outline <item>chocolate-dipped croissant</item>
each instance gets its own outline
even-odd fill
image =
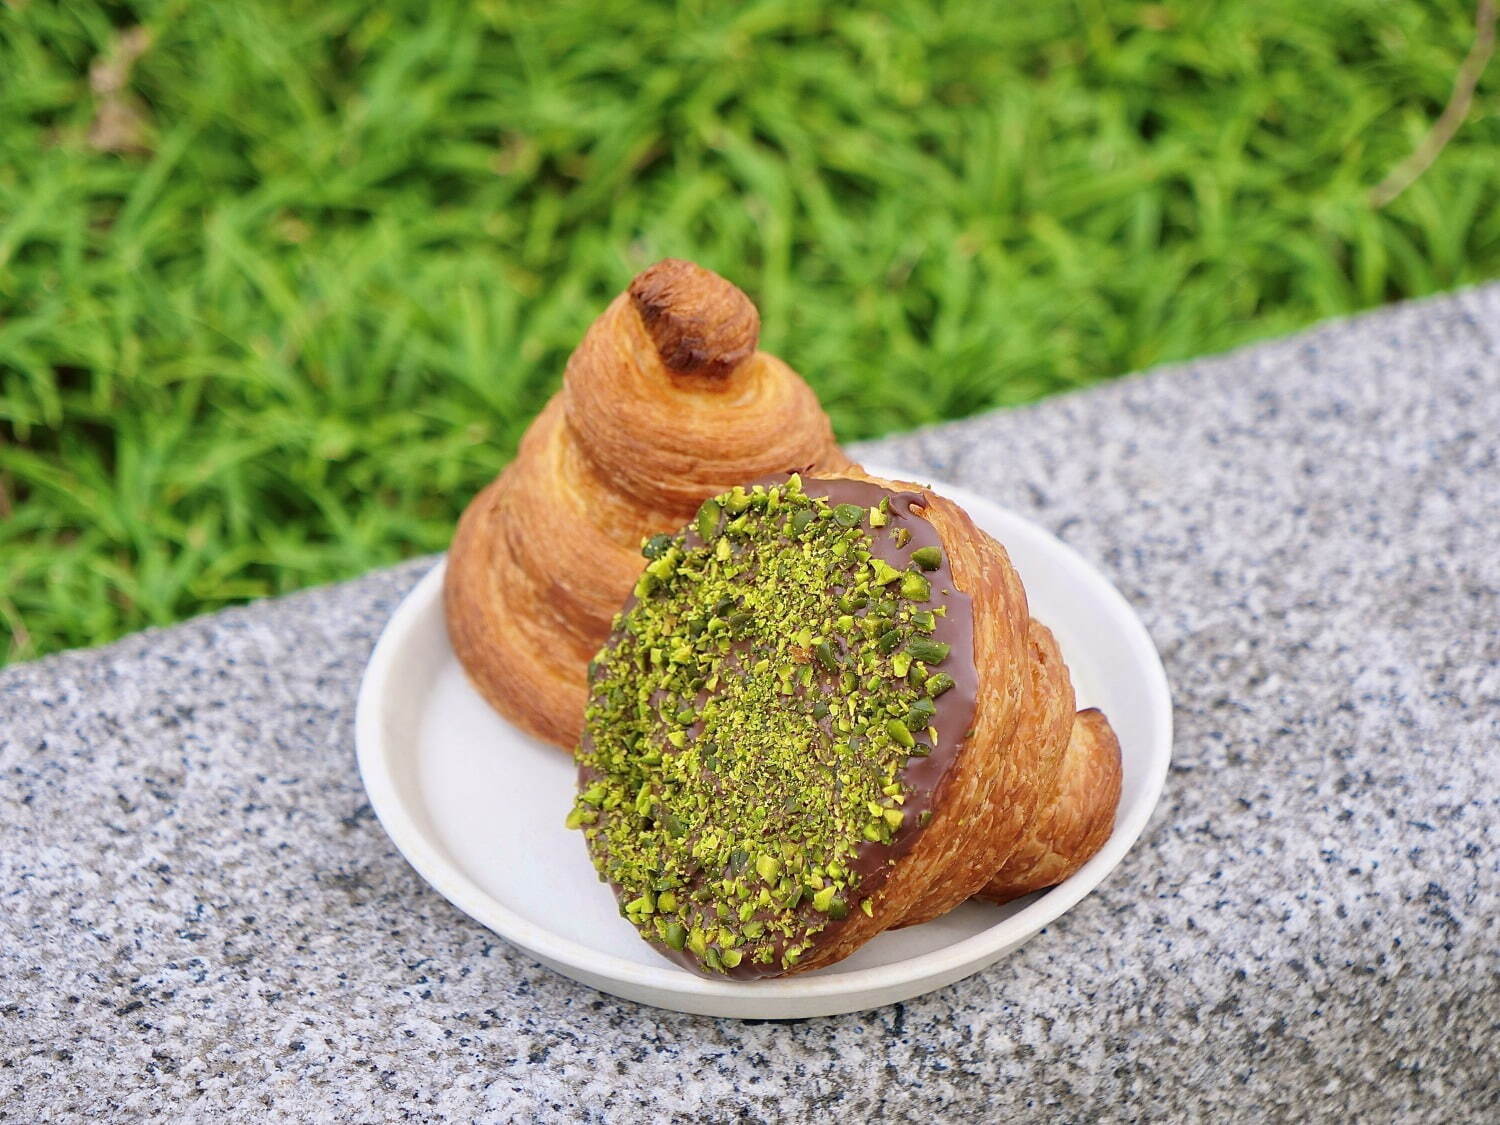
[[[1119,791],[1119,750],[1098,711],[1075,715],[1072,687],[1051,634],[1029,617],[1026,595],[1005,551],[954,504],[927,491],[855,474],[779,478],[710,498],[683,532],[647,543],[648,560],[603,649],[592,663],[572,826],[582,829],[599,876],[613,886],[623,914],[656,949],[694,971],[750,979],[803,971],[835,963],[884,930],[933,918],[978,893],[1001,900],[1055,883],[1082,864],[1109,834]]]
[[[835,443],[828,420],[807,384],[782,361],[756,349],[760,319],[751,301],[730,282],[692,263],[667,259],[646,270],[594,322],[567,363],[563,385],[526,432],[513,463],[466,508],[450,551],[443,598],[451,645],[475,686],[496,709],[531,734],[569,748],[576,743],[586,698],[585,667],[609,632],[611,618],[637,579],[642,537],[679,527],[708,495],[791,465],[836,470],[850,465]]]

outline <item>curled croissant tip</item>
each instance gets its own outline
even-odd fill
[[[669,258],[652,265],[634,279],[627,291],[665,366],[674,372],[726,376],[756,350],[760,319],[754,305],[740,289],[719,275],[692,262]]]

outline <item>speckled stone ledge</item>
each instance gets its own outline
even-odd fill
[[[1176,765],[1148,833],[1106,885],[1020,952],[980,975],[904,1006],[796,1024],[749,1024],[675,1015],[616,1001],[549,973],[459,914],[417,880],[374,822],[354,771],[351,722],[357,681],[378,629],[424,563],[0,672],[0,1120],[402,1120],[929,1119],[933,1120],[1326,1119],[1475,1121],[1500,1117],[1500,532],[1500,286],[1320,327],[1288,340],[870,446],[863,453],[979,489],[1048,526],[1104,568],[1144,615],[1164,655],[1177,701]]]

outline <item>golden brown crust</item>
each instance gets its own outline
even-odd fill
[[[584,672],[640,571],[642,538],[681,527],[704,497],[773,472],[806,467],[837,471],[849,467],[809,386],[781,360],[754,349],[759,325],[753,304],[728,281],[691,263],[668,259],[646,270],[592,325],[568,362],[563,387],[528,429],[511,464],[463,513],[448,559],[444,602],[451,643],[475,687],[502,714],[533,735],[570,749],[578,738],[586,696]]]
[[[1122,775],[1118,740],[1103,713],[1094,708],[1075,715],[1062,767],[1060,787],[1046,811],[1038,818],[1021,846],[982,890],[979,896],[996,902],[1004,902],[1062,882],[1076,871],[1101,848],[1112,832],[1121,789]]]
[[[721,277],[694,264],[676,259],[666,259],[642,272],[632,282],[627,291],[665,366],[677,373],[699,373],[715,378],[726,376],[755,351],[760,325],[758,311],[742,291]]]
[[[924,922],[953,907],[952,894],[972,883],[982,887],[1009,856],[1021,847],[1051,795],[1057,789],[1074,710],[1074,694],[1068,672],[1051,631],[1032,618],[1025,625],[1024,656],[1026,691],[1009,748],[1000,748],[1010,766],[1005,776],[1008,783],[997,787],[990,798],[989,819],[983,828],[985,847],[965,846],[961,853],[969,859],[963,878],[946,897],[925,900],[920,909],[909,910],[899,924],[905,926]],[[976,637],[984,627],[976,622]],[[977,736],[985,729],[977,724]]]

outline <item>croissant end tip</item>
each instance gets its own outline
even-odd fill
[[[700,374],[721,377],[729,374],[755,351],[759,332],[759,315],[750,299],[732,283],[710,270],[689,261],[668,258],[650,266],[633,280],[628,290],[634,306],[653,341],[664,365],[674,372]]]

